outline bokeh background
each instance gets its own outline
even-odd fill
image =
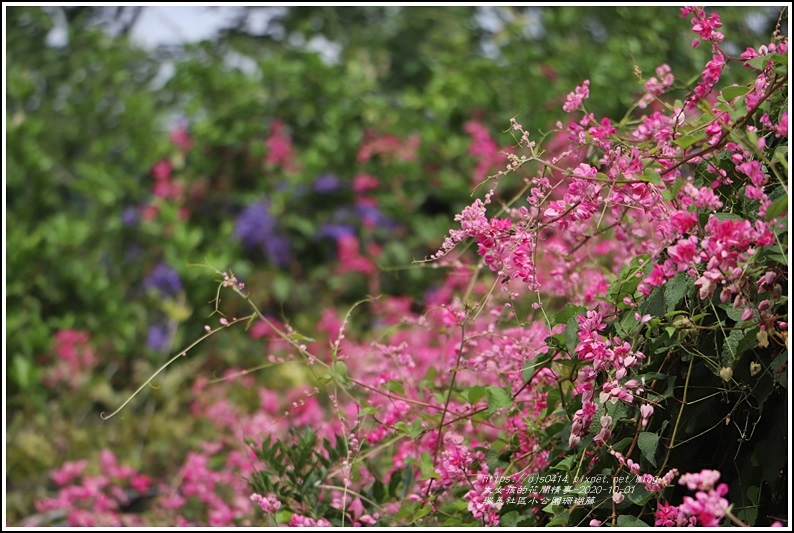
[[[473,188],[505,165],[504,150],[515,144],[507,130],[512,116],[541,139],[562,116],[563,97],[584,79],[591,80],[588,111],[619,118],[643,92],[642,83],[664,62],[686,82],[696,80],[711,51],[691,49],[692,33],[673,7],[78,7],[13,7],[4,8],[6,27],[5,295],[6,525],[18,525],[38,512],[34,502],[53,493],[51,471],[66,462],[95,457],[99,450],[112,449],[120,461],[152,476],[169,478],[188,452],[215,438],[217,429],[192,414],[196,378],[214,379],[233,369],[256,367],[268,352],[266,333],[256,329],[214,335],[174,366],[119,419],[103,423],[98,414],[113,410],[158,367],[218,322],[213,313],[218,277],[207,265],[234,272],[246,285],[265,314],[309,334],[322,323],[324,308],[345,308],[369,294],[401,295],[419,307],[442,274],[418,262],[438,250],[456,212],[469,203]],[[762,6],[721,8],[726,51],[738,55],[747,46],[767,42],[782,10]],[[255,386],[237,391],[241,405],[256,405],[256,387],[284,391],[306,378],[299,366],[252,373]],[[233,317],[239,303],[229,301],[223,310]]]

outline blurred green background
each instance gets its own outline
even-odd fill
[[[435,252],[478,179],[501,169],[498,149],[514,144],[507,130],[512,116],[539,137],[561,119],[563,97],[584,79],[591,79],[588,111],[619,118],[644,91],[634,66],[648,79],[662,62],[672,66],[682,98],[711,53],[706,47],[692,51],[689,24],[674,7],[253,7],[211,11],[224,21],[212,36],[198,42],[143,46],[133,38],[148,7],[51,7],[6,7],[6,351],[8,524],[33,512],[32,499],[45,491],[49,469],[106,445],[137,450],[136,460],[168,466],[189,438],[188,382],[198,375],[256,364],[257,341],[244,334],[218,335],[191,353],[192,366],[133,410],[164,413],[148,424],[102,425],[97,413],[112,409],[166,359],[203,333],[217,288],[212,270],[190,266],[207,263],[239,275],[264,311],[310,335],[324,307],[345,306],[375,291],[406,295],[419,305],[442,273],[411,264]],[[779,7],[720,7],[726,51],[738,55],[745,47],[767,43],[780,13]],[[52,370],[67,358],[74,365],[56,376]],[[355,238],[346,252],[339,237]]]

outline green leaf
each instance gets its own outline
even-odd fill
[[[623,266],[616,281],[610,285],[606,295],[607,301],[614,302],[621,302],[624,296],[633,296],[641,279],[637,277],[637,273],[642,272],[648,265],[649,254],[642,254],[633,258],[629,264]]]
[[[548,527],[559,526],[563,526],[567,525],[569,519],[569,515],[570,511],[567,509],[557,515],[549,521],[546,525]],[[545,512],[553,514],[554,512],[554,507],[550,504],[543,508]]]
[[[646,490],[643,484],[636,483],[631,485],[634,489],[630,492],[626,492],[624,493],[627,499],[636,505],[644,505],[653,498],[655,494]]]
[[[516,527],[519,521],[520,516],[518,512],[514,510],[507,513],[501,516],[499,521],[499,525],[505,527]]]
[[[644,458],[650,462],[656,468],[656,462],[655,455],[658,445],[659,437],[656,433],[650,432],[641,432],[638,438],[638,445]]]
[[[617,526],[620,527],[628,528],[651,527],[647,523],[634,516],[628,515],[619,515],[617,518]]]
[[[513,401],[512,396],[508,390],[494,386],[489,386],[487,389],[488,403],[488,408],[486,413],[490,415],[497,411],[499,409],[505,409],[510,407]]]
[[[750,486],[747,491],[747,495],[751,502],[755,505],[759,505],[759,499],[760,489],[756,486]]]
[[[776,253],[772,253],[765,256],[766,257],[770,260],[771,260],[779,264],[786,266],[788,265],[788,260],[786,256],[782,254]]]
[[[404,502],[396,513],[394,517],[395,520],[400,521],[408,519],[414,517],[421,504],[420,502],[414,502],[410,501],[408,502]]]
[[[424,452],[421,456],[420,461],[420,465],[421,475],[420,480],[435,479],[441,477],[435,470],[432,459],[428,452]]]
[[[467,402],[473,405],[477,403],[481,399],[487,395],[487,389],[483,386],[477,385],[475,386],[469,387],[460,392],[461,394]]]
[[[747,335],[747,331],[738,329],[733,329],[730,333],[723,341],[721,359],[723,366],[732,367],[734,362],[740,357],[741,353],[739,349],[739,344]]]
[[[758,507],[745,507],[747,508],[737,509],[736,511],[736,515],[739,520],[751,527],[754,527],[758,514]]]
[[[773,359],[770,365],[770,368],[778,385],[786,389],[788,388],[788,381],[787,377],[788,369],[788,351],[782,351],[778,356]]]
[[[316,339],[308,337],[296,332],[294,332],[290,334],[290,338],[295,341],[311,342],[315,342],[317,340]]]
[[[655,185],[660,186],[662,185],[662,181],[659,172],[655,170],[650,168],[646,168],[644,174],[638,178],[642,181],[649,182]]]
[[[685,149],[689,147],[695,143],[705,138],[705,134],[703,132],[699,132],[694,134],[689,135],[685,135],[675,140],[674,143],[683,149]]]
[[[784,213],[787,213],[788,209],[788,195],[783,195],[776,200],[771,204],[767,210],[765,219],[768,221],[772,220]]]
[[[558,463],[550,467],[551,469],[556,470],[560,470],[568,472],[571,470],[575,457],[571,455],[566,457]]]
[[[774,159],[781,163],[784,167],[787,172],[788,169],[788,155],[789,151],[788,149],[788,145],[781,145],[776,148],[774,155]]]
[[[552,356],[552,352],[547,352],[528,362],[527,366],[522,369],[522,377],[525,381],[529,381],[534,375],[536,369],[543,366],[550,361]]]
[[[372,487],[372,495],[376,503],[384,503],[386,494],[385,491],[385,486],[380,480],[376,479]]]
[[[489,448],[486,453],[485,462],[489,468],[491,472],[497,469],[503,469],[508,466],[509,463],[505,462],[501,455],[502,455],[499,451],[493,448]]]
[[[573,354],[578,343],[578,332],[579,328],[578,321],[576,317],[572,317],[567,321],[565,333],[565,344],[567,349],[569,353]]]
[[[559,333],[546,338],[545,341],[549,347],[553,349],[562,350],[566,349],[565,342],[565,334]]]
[[[33,368],[29,360],[21,356],[15,355],[13,361],[13,369],[11,373],[18,386],[23,390],[27,390],[32,382]]]
[[[424,431],[422,424],[422,420],[417,418],[413,422],[410,427],[408,431],[408,437],[412,439],[416,439],[421,436]]]
[[[331,364],[329,368],[332,376],[334,380],[342,384],[349,384],[350,382],[348,374],[348,370],[347,366],[344,362],[340,361],[336,361]]]
[[[271,287],[273,295],[278,302],[286,302],[289,297],[293,287],[292,282],[287,274],[278,273],[274,278]]]
[[[787,65],[787,61],[785,56],[781,54],[767,54],[769,55],[760,56],[747,61],[747,64],[756,69],[763,70],[766,66],[769,60],[778,65]]]
[[[383,388],[390,392],[393,392],[402,396],[406,396],[402,384],[398,381],[394,380],[390,380],[384,384]]]
[[[585,314],[586,314],[587,310],[585,307],[579,305],[567,304],[562,310],[555,314],[551,321],[553,326],[554,325],[567,323],[570,318]]]
[[[750,87],[746,86],[731,86],[725,87],[722,91],[722,95],[725,101],[729,102],[735,98],[746,94],[750,91]]]
[[[666,309],[668,313],[672,312],[687,292],[694,287],[694,283],[691,278],[684,273],[678,273],[675,277],[667,282],[664,287],[664,297]]]

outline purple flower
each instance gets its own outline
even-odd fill
[[[277,233],[277,220],[270,214],[269,205],[265,202],[258,202],[247,207],[238,217],[234,233],[235,237],[242,241],[244,247],[248,249],[261,249],[278,267],[285,267],[289,264],[291,251],[288,239]]]
[[[156,266],[145,280],[143,285],[148,289],[152,289],[157,291],[164,296],[174,296],[180,292],[182,288],[181,281],[178,273],[163,262]]]
[[[291,250],[289,241],[286,237],[274,235],[269,238],[264,244],[264,250],[272,261],[279,267],[284,268],[289,265],[291,254]]]
[[[234,232],[235,237],[242,241],[243,245],[248,249],[259,248],[264,248],[267,242],[274,234],[276,227],[276,219],[270,214],[267,202],[260,202],[248,206],[239,216],[237,220]]]
[[[163,352],[167,351],[170,347],[171,341],[170,334],[166,326],[159,324],[154,324],[149,328],[147,340],[147,346],[154,351]]]
[[[356,209],[364,224],[371,227],[380,227],[390,229],[394,227],[394,221],[383,214],[376,206],[368,205],[357,205]]]
[[[338,190],[341,184],[339,179],[337,176],[330,174],[325,174],[320,176],[315,180],[313,188],[315,192],[322,194],[330,194]]]
[[[352,226],[345,224],[326,223],[321,226],[317,234],[321,238],[329,238],[335,241],[341,237],[355,235],[355,230]]]
[[[138,225],[139,219],[139,215],[138,208],[130,206],[124,209],[121,214],[121,218],[122,224],[126,227],[133,227]]]

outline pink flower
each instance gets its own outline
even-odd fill
[[[167,180],[170,176],[172,172],[172,167],[169,161],[165,160],[158,161],[152,168],[151,174],[156,181],[163,181]]]
[[[756,186],[762,186],[767,179],[764,173],[760,162],[756,160],[750,160],[752,161],[747,161],[736,166],[736,169],[749,177],[751,182]]]
[[[668,502],[664,502],[659,504],[654,515],[656,519],[655,526],[674,527],[683,525],[684,519],[683,514],[678,507],[672,505]]]
[[[267,513],[272,514],[279,510],[281,506],[281,502],[277,498],[275,494],[271,493],[266,496],[263,496],[257,493],[253,493],[250,497],[251,501],[257,503],[263,511]]]
[[[677,265],[677,271],[682,272],[686,271],[694,264],[699,264],[701,261],[698,248],[698,239],[693,235],[686,239],[680,239],[675,245],[668,247],[668,252],[671,258]]]
[[[379,182],[377,178],[368,174],[363,173],[359,173],[354,177],[353,182],[353,188],[355,192],[360,194],[365,192],[371,190],[377,189]]]
[[[58,469],[53,472],[51,477],[56,484],[62,487],[67,485],[73,480],[81,475],[87,464],[86,459],[74,462],[66,462]]]
[[[285,124],[279,120],[275,120],[272,125],[269,137],[266,139],[265,144],[267,152],[266,161],[267,165],[277,165],[288,171],[294,170],[294,154],[291,139],[285,128]]]
[[[585,80],[582,84],[576,87],[575,91],[567,95],[565,104],[563,106],[563,110],[570,113],[580,108],[584,100],[589,97],[589,80]]]
[[[296,513],[291,518],[288,524],[289,527],[330,527],[331,523],[327,520],[322,518],[316,520]]]
[[[170,140],[179,147],[182,152],[187,152],[191,148],[193,144],[193,140],[189,135],[184,127],[178,127],[171,132],[169,136]]]
[[[674,77],[668,64],[664,64],[657,67],[656,72],[657,76],[649,79],[644,85],[646,92],[637,104],[642,109],[646,108],[654,99],[654,97],[660,95],[674,83]]]
[[[483,124],[474,120],[464,123],[464,129],[472,138],[467,152],[477,159],[477,166],[473,175],[473,182],[478,185],[488,174],[492,168],[504,165],[506,158],[504,153],[507,149],[501,148],[492,137],[487,127]]]
[[[670,216],[670,222],[675,231],[682,234],[689,232],[692,227],[697,223],[697,217],[696,213],[687,211],[675,210]]]
[[[723,34],[714,30],[721,27],[720,17],[718,13],[714,12],[707,18],[705,12],[702,8],[696,8],[695,16],[692,20],[692,31],[698,33],[703,40],[711,40],[715,42],[721,42],[724,38]]]

